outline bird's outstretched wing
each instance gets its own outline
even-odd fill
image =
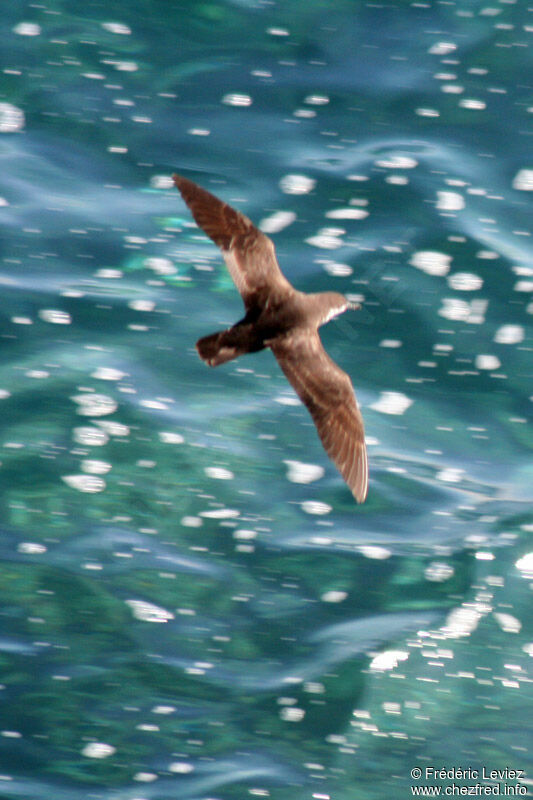
[[[247,217],[193,182],[179,175],[173,175],[173,180],[199,227],[221,248],[224,259],[234,282],[242,297],[247,311],[263,303],[270,293],[279,289],[286,291],[292,287],[282,273],[277,262],[274,245],[270,238],[256,228]]]
[[[295,331],[285,337],[280,337],[272,342],[271,348],[288,380],[310,412],[325,450],[338,469],[359,503],[364,502],[368,488],[368,465],[363,422],[350,379],[329,357],[323,347],[317,332],[306,328]]]

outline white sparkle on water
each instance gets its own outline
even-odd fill
[[[66,325],[71,324],[72,320],[71,316],[69,313],[62,310],[54,309],[42,309],[37,313],[42,320],[52,324],[59,324]]]
[[[478,354],[475,359],[475,365],[477,369],[486,370],[493,370],[498,369],[501,365],[500,359],[494,355],[486,354]]]
[[[130,608],[134,617],[137,619],[147,622],[156,623],[165,623],[175,618],[172,612],[149,602],[142,600],[129,599],[125,601]]]
[[[92,758],[101,759],[106,758],[114,754],[116,751],[115,747],[106,743],[96,742],[91,742],[84,747],[82,751],[82,755]]]
[[[73,439],[79,444],[86,446],[103,446],[109,441],[109,437],[106,432],[95,427],[85,426],[87,427],[78,427],[73,430]]]
[[[453,289],[457,291],[475,291],[481,289],[483,285],[483,279],[479,276],[473,273],[463,272],[457,272],[447,278],[448,285]]]
[[[517,344],[523,341],[525,337],[525,331],[523,326],[515,324],[507,324],[499,327],[496,332],[494,337],[494,341],[501,344]]]
[[[103,479],[93,475],[83,474],[62,476],[62,480],[70,487],[84,493],[97,493],[101,492],[106,488],[106,484]]]
[[[286,194],[293,195],[300,195],[307,194],[315,188],[316,182],[315,180],[304,175],[298,174],[287,174],[279,182],[280,189]]]
[[[252,99],[249,95],[243,94],[233,93],[229,93],[223,96],[222,101],[224,104],[236,107],[249,107],[252,103]]]
[[[109,32],[119,35],[131,35],[132,32],[130,27],[124,23],[114,22],[105,22],[101,23],[101,27]]]
[[[515,190],[526,191],[533,191],[533,169],[522,168],[524,169],[520,169],[513,179],[512,186]]]
[[[307,484],[315,481],[321,478],[324,474],[324,468],[318,465],[291,460],[285,460],[284,463],[288,466],[287,478],[291,482],[301,484]]]
[[[380,396],[377,401],[370,405],[370,408],[381,413],[392,415],[402,415],[414,402],[404,394],[400,392],[392,391],[385,391],[380,393]]]
[[[93,393],[86,393],[70,397],[78,405],[77,412],[79,415],[93,417],[105,416],[116,411],[118,404],[114,399],[106,395]]]
[[[205,467],[204,471],[207,477],[218,480],[232,480],[234,477],[234,473],[227,469],[219,467]]]
[[[37,36],[41,34],[41,27],[39,24],[31,22],[22,22],[13,27],[13,32],[19,35],[26,36]]]
[[[437,251],[431,251],[418,251],[414,253],[409,261],[410,264],[420,270],[430,275],[437,276],[444,276],[449,272],[452,259],[450,255]]]
[[[296,219],[296,213],[289,211],[278,211],[267,217],[261,220],[259,224],[259,229],[265,233],[271,234],[279,232],[293,223]]]

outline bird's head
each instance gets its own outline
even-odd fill
[[[335,317],[336,317],[348,310],[358,310],[361,306],[357,303],[351,301],[343,295],[337,292],[326,292],[319,295],[322,314],[320,324],[324,324]]]

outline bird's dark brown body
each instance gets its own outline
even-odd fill
[[[365,501],[368,485],[368,469],[363,423],[349,377],[327,356],[318,335],[318,327],[349,308],[358,308],[337,292],[307,294],[297,291],[285,278],[278,265],[272,241],[254,226],[248,218],[188,179],[175,175],[174,180],[197,223],[222,250],[227,266],[244,302],[245,316],[231,328],[202,338],[196,344],[201,358],[211,366],[216,366],[248,353],[270,348],[291,384],[312,415],[324,448],[337,466],[358,502]]]

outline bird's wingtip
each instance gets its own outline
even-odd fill
[[[362,504],[366,501],[367,497],[367,492],[366,490],[363,492],[352,492],[357,504]]]

